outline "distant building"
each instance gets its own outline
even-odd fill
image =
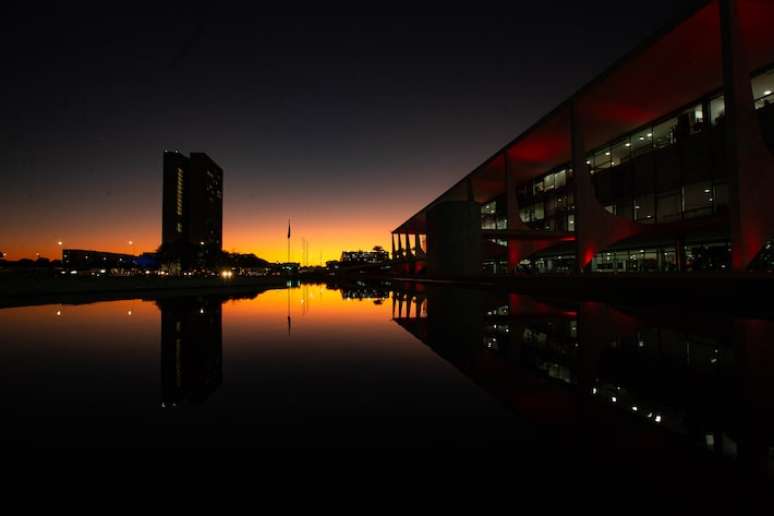
[[[340,261],[342,266],[361,264],[376,264],[385,262],[389,260],[389,254],[387,251],[380,249],[376,249],[372,251],[346,251],[342,252]]]
[[[64,249],[62,253],[62,267],[75,270],[102,269],[108,270],[113,269],[124,269],[131,268],[136,266],[136,257],[132,255],[92,250],[70,249]]]
[[[270,265],[271,274],[276,275],[282,275],[286,274],[293,275],[298,274],[300,268],[300,264],[296,262],[289,262],[285,263],[274,263]]]
[[[191,153],[190,158],[178,152],[165,151],[163,162],[162,243],[167,245],[182,242],[220,251],[222,247],[222,217],[223,171],[210,157],[203,153]]]

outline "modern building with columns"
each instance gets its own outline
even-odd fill
[[[767,0],[713,0],[636,49],[561,104],[393,231],[393,256],[409,265],[411,271],[453,275],[502,274],[518,272],[734,272],[774,270],[774,36],[774,2]]]

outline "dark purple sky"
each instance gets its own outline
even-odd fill
[[[629,50],[696,2],[652,1],[642,4],[601,1],[536,2],[511,15],[448,17],[267,17],[247,6],[227,8],[214,1],[206,9],[75,7],[70,3],[59,9],[2,7],[0,106],[0,165],[4,179],[0,197],[4,218],[0,234],[0,248],[12,257],[58,254],[57,240],[68,246],[122,251],[155,249],[160,239],[161,160],[163,149],[207,152],[225,169],[225,248],[256,253],[272,260],[284,259],[287,216],[294,217],[294,258],[300,259],[300,237],[310,240],[310,261],[333,258],[343,249],[389,245],[389,231]]]

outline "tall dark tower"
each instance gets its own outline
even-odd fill
[[[162,244],[182,242],[217,250],[222,250],[222,209],[223,171],[210,157],[203,153],[191,153],[189,158],[178,152],[164,151],[163,164]]]

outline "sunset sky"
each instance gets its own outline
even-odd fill
[[[11,259],[40,256],[60,258],[59,246],[136,253],[155,250],[160,243],[162,154],[165,149],[208,153],[224,170],[224,249],[253,253],[272,261],[286,260],[287,219],[293,218],[293,260],[301,259],[301,237],[309,241],[310,263],[337,258],[342,250],[390,246],[390,231],[636,44],[688,8],[669,0],[654,0],[636,11],[618,2],[538,2],[513,16],[471,17],[270,17],[238,9],[161,8],[122,11],[114,6],[24,10],[3,7],[4,27],[0,37],[3,78],[0,85],[0,166],[2,170],[0,248]]]

